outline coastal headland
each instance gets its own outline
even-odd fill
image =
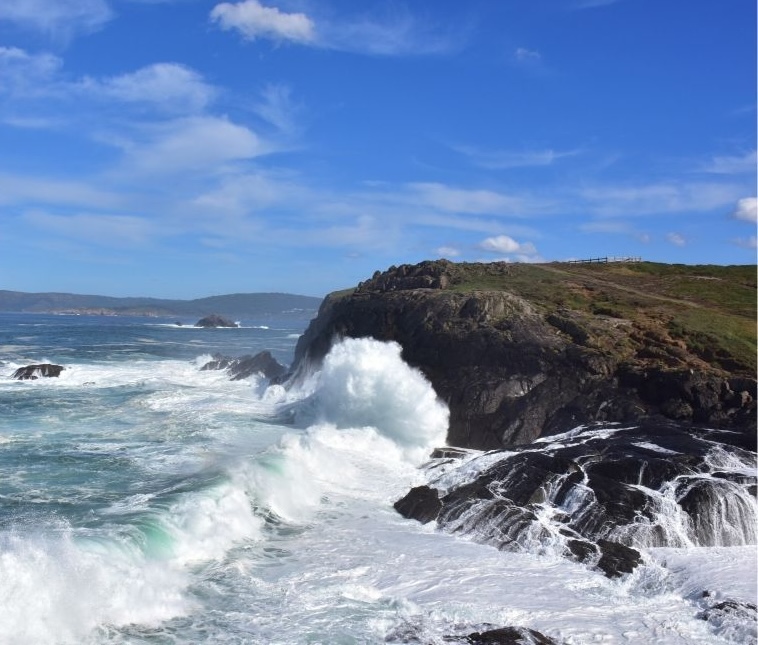
[[[653,418],[752,432],[756,424],[756,266],[679,265],[644,262],[596,264],[566,263],[530,264],[488,263],[455,263],[439,260],[388,268],[351,289],[329,294],[297,346],[294,369],[321,361],[337,337],[368,337],[400,343],[404,360],[421,370],[450,409],[449,445],[487,450],[528,443],[540,437],[595,421],[628,423]]]

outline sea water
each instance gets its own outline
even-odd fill
[[[644,550],[646,565],[617,581],[553,553],[507,553],[406,520],[393,510],[392,503],[427,478],[421,466],[433,448],[444,443],[448,413],[422,375],[402,362],[399,346],[366,339],[345,341],[334,348],[322,368],[288,389],[256,377],[232,382],[224,372],[199,370],[215,352],[235,357],[269,349],[282,364],[291,363],[295,342],[307,321],[243,320],[238,329],[201,329],[153,318],[2,314],[0,326],[0,644],[201,643],[416,643],[441,644],[474,631],[510,625],[534,628],[564,643],[755,643],[755,626],[741,621],[715,624],[697,617],[704,607],[703,590],[710,591],[709,603],[725,598],[756,602],[756,546]],[[20,382],[10,377],[16,367],[49,361],[66,367],[59,377]]]

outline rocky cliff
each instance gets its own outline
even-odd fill
[[[485,449],[529,443],[542,435],[563,432],[584,423],[596,421],[629,423],[656,417],[720,428],[749,430],[755,427],[756,293],[755,267],[697,267],[648,263],[591,265],[560,263],[533,265],[451,263],[443,260],[389,268],[351,290],[330,294],[298,343],[295,360],[296,370],[321,360],[336,337],[368,337],[399,342],[405,361],[421,370],[450,409],[449,445]]]

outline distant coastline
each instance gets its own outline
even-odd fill
[[[214,313],[232,317],[268,317],[273,316],[303,318],[308,318],[315,315],[321,302],[321,298],[285,293],[255,293],[222,295],[190,300],[99,296],[62,293],[31,293],[0,290],[0,312],[11,313],[34,313],[62,315],[173,317],[199,317]]]

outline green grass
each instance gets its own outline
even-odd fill
[[[640,263],[579,264],[555,263],[541,265],[519,264],[452,264],[451,287],[454,291],[489,290],[506,290],[526,298],[547,314],[563,308],[597,316],[629,319],[642,328],[661,328],[673,338],[684,341],[692,354],[724,369],[755,373],[757,364],[756,321],[756,267],[752,265],[726,266],[666,264],[644,262]]]

